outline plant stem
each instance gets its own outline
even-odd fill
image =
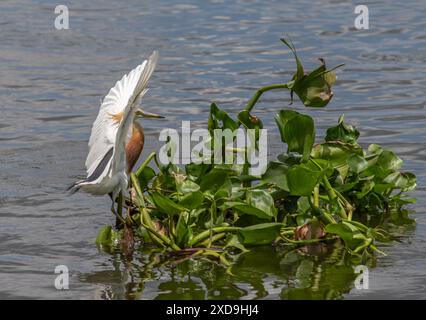
[[[115,209],[115,202],[112,202],[111,210],[114,215],[115,215],[117,220],[116,219],[116,223],[118,226],[118,221],[120,221],[123,225],[123,227],[126,223],[124,219],[119,215],[118,214]]]
[[[118,200],[117,211],[117,212],[120,217],[122,217],[123,201],[123,195],[122,191],[120,191],[118,197],[117,202]]]
[[[202,232],[197,235],[190,241],[190,245],[191,247],[206,239],[210,236],[210,232],[217,233],[228,232],[237,231],[241,229],[238,227],[216,227],[211,229],[210,229]]]
[[[333,188],[328,180],[326,176],[324,176],[322,180],[323,180],[323,183],[329,197],[331,201],[335,201],[339,206],[340,209],[339,214],[342,218],[347,219],[346,211],[345,210],[341,204],[337,200],[338,197]]]
[[[140,175],[146,167],[151,161],[155,156],[156,158],[156,152],[151,152],[153,153],[149,154],[145,161],[143,162],[136,172],[136,176],[139,177]]]
[[[244,110],[248,111],[250,112],[259,99],[263,93],[271,90],[282,89],[288,89],[288,84],[272,84],[274,85],[270,85],[263,87],[256,91],[256,92],[252,98],[249,101],[247,105]]]
[[[313,204],[316,209],[320,208],[319,207],[319,189],[318,185],[314,187],[313,196]]]
[[[145,207],[140,207],[140,223],[149,233],[150,229],[155,231],[155,227]],[[150,232],[150,236],[153,242],[155,242],[159,244],[164,247],[166,246],[164,242],[160,239],[162,238],[155,235],[156,232]]]
[[[339,238],[337,236],[332,238],[321,238],[317,239],[301,240],[293,240],[288,238],[284,236],[282,236],[283,239],[288,242],[292,244],[311,244],[326,241],[334,238],[335,239]]]
[[[152,241],[159,243],[164,246],[165,244],[172,248],[172,249],[176,251],[181,250],[174,242],[164,235],[156,231],[154,225],[148,212],[145,207],[145,203],[143,197],[136,175],[133,172],[131,175],[131,180],[136,191],[138,199],[139,204],[139,208],[141,216],[141,225],[146,228],[151,235]]]
[[[177,251],[181,250],[177,245],[166,236],[155,230],[155,227],[146,209],[145,208],[141,208],[141,224],[147,231],[151,233],[151,237],[153,241],[162,243],[163,245],[165,244],[174,250]]]
[[[354,208],[351,204],[341,193],[336,190],[334,190],[338,197],[341,202],[342,200],[343,205],[345,206],[348,211],[348,220],[350,221],[352,220],[352,216],[354,209]]]
[[[225,233],[221,233],[217,234],[210,239],[210,238],[202,242],[201,245],[207,247],[211,247],[211,244],[218,240],[219,240],[225,236],[227,234]]]
[[[263,93],[271,90],[282,89],[288,89],[288,84],[272,84],[274,85],[269,85],[258,89],[251,99],[249,101],[244,109],[246,111],[250,112],[258,101],[261,96]],[[242,174],[244,175],[248,175],[249,173],[249,166],[246,162],[244,165]],[[248,187],[252,186],[250,181],[245,181],[247,182],[243,182],[243,187]],[[247,160],[247,154],[245,154],[246,158]]]
[[[321,212],[320,216],[319,217],[323,222],[327,224],[332,223],[336,223],[336,222],[332,216],[332,215],[329,214],[324,212]]]
[[[140,186],[137,178],[135,174],[133,173],[131,173],[130,178],[137,195],[137,199],[139,203],[139,207],[140,206],[145,208],[145,203],[142,192],[140,188]]]

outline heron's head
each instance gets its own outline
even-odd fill
[[[136,116],[136,118],[164,118],[166,117],[162,116],[144,111],[140,108],[138,108],[135,114]]]

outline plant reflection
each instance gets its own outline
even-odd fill
[[[100,285],[102,289],[96,292],[95,298],[104,299],[186,299],[190,300],[207,299],[334,299],[340,299],[354,287],[355,274],[354,267],[361,263],[371,268],[375,266],[375,256],[357,258],[348,254],[340,242],[322,243],[291,249],[279,247],[253,247],[249,252],[239,255],[229,269],[206,258],[189,258],[178,260],[173,260],[161,253],[145,251],[133,253],[133,256],[124,255],[120,252],[112,252],[111,259],[113,270],[96,272],[81,276],[83,282]]]

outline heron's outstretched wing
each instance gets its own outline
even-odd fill
[[[147,84],[156,66],[158,59],[158,52],[154,51],[147,60],[145,65],[133,91],[131,96],[128,100],[128,102],[123,111],[122,119],[117,132],[113,158],[113,165],[116,170],[123,169],[127,167],[125,160],[125,147],[124,143],[131,127],[133,123],[134,116],[141,99],[147,91]]]
[[[138,100],[142,96],[148,80],[153,70],[151,60],[153,54],[156,62],[157,53],[153,53],[148,61],[145,61],[134,69],[128,74],[123,76],[115,85],[104,98],[98,115],[93,125],[89,143],[89,152],[85,163],[88,177],[92,175],[101,163],[105,156],[116,144],[119,128],[124,127],[125,120],[130,113],[131,108]],[[106,169],[99,177],[100,180],[108,173]]]

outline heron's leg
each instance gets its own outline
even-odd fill
[[[113,200],[113,197],[111,193],[110,196],[112,200],[111,211],[116,217],[116,227],[119,228],[125,225],[125,222],[121,215],[120,202],[120,198],[119,196],[118,213],[115,209],[115,200]],[[121,193],[120,194],[121,196]]]
[[[117,203],[118,201],[117,207],[118,211],[118,215],[121,217],[122,217],[123,205],[123,194],[121,190],[119,193]]]

